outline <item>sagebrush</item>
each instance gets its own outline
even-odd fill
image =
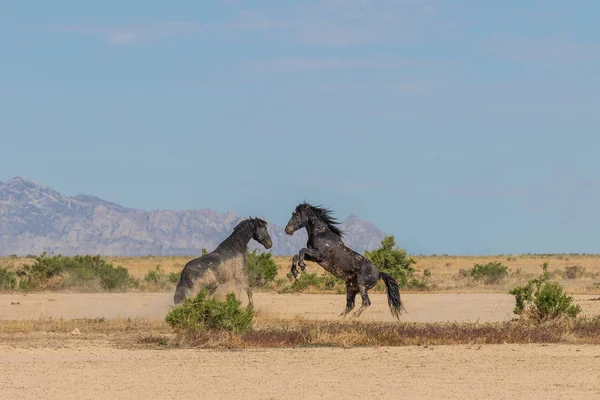
[[[248,252],[246,258],[246,264],[250,286],[263,286],[269,282],[275,281],[274,280],[277,275],[278,271],[276,262],[274,261],[270,252],[259,253],[257,249],[256,249],[251,252]]]
[[[15,275],[19,278],[18,288],[25,291],[36,290],[72,288],[79,288],[92,289],[96,288],[108,291],[123,290],[137,285],[137,281],[131,277],[127,269],[120,266],[115,267],[99,256],[79,255],[69,257],[60,255],[48,256],[45,252],[35,258],[33,264],[20,266]]]
[[[254,309],[249,307],[241,308],[241,302],[236,298],[234,293],[229,293],[226,297],[225,301],[220,301],[214,298],[209,298],[207,290],[202,290],[193,298],[188,298],[180,305],[175,307],[167,314],[165,319],[167,323],[178,332],[202,331],[204,330],[240,333],[250,330],[253,325],[253,321],[255,314]]]
[[[474,267],[470,270],[469,275],[475,280],[483,282],[487,285],[499,284],[502,280],[508,276],[508,268],[501,263],[496,261],[497,262],[490,262],[486,264],[474,264]]]
[[[387,236],[382,240],[380,248],[370,251],[365,251],[364,256],[372,262],[376,266],[379,271],[385,272],[397,279],[400,287],[406,287],[418,289],[425,289],[428,285],[428,279],[422,279],[420,280],[414,277],[415,270],[411,265],[416,264],[416,260],[408,256],[407,252],[403,249],[397,248],[394,236]]]
[[[530,280],[526,285],[516,287],[508,293],[514,295],[516,304],[513,312],[518,315],[536,321],[542,321],[566,317],[573,318],[577,316],[581,311],[580,306],[575,304],[572,296],[567,295],[563,288],[559,283],[550,281],[550,274],[548,271],[548,264],[547,262],[542,265],[542,273],[538,278]]]

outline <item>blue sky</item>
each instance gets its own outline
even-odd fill
[[[71,195],[87,193],[131,207],[180,209],[207,208],[265,217],[276,224],[285,224],[296,204],[305,199],[331,207],[341,219],[353,213],[378,225],[411,251],[447,253],[600,252],[600,172],[598,159],[600,116],[600,1],[438,1],[420,0],[216,1],[29,1],[24,0],[5,6],[0,14],[0,146],[0,181],[21,175]]]

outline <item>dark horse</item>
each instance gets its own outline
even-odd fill
[[[306,228],[308,235],[307,247],[300,250],[298,254],[293,257],[291,271],[296,279],[298,275],[297,265],[299,265],[304,273],[306,266],[304,260],[315,262],[334,275],[346,281],[347,300],[346,309],[339,315],[344,317],[354,308],[356,295],[360,293],[362,300],[362,305],[353,315],[357,318],[371,303],[367,291],[374,287],[380,277],[384,281],[387,291],[388,302],[392,315],[398,318],[404,308],[400,298],[398,283],[391,275],[380,271],[367,259],[344,244],[342,240],[343,232],[336,226],[338,222],[331,215],[331,210],[303,202],[297,206],[284,231],[289,235],[302,228]]]
[[[233,282],[244,288],[248,296],[249,306],[253,308],[252,290],[248,282],[246,270],[246,254],[249,241],[253,239],[268,249],[272,247],[272,241],[267,229],[267,224],[263,219],[251,218],[242,221],[234,229],[230,236],[220,243],[218,247],[213,251],[200,257],[190,261],[183,268],[180,279],[175,292],[174,299],[175,305],[183,302],[185,298],[191,297],[201,289],[208,289],[210,295],[214,294],[218,286],[226,282]]]

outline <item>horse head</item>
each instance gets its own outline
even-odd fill
[[[259,243],[265,247],[265,249],[270,249],[272,246],[272,241],[268,232],[267,228],[267,224],[264,220],[257,218],[251,218],[254,223],[254,230],[252,238]]]
[[[291,235],[296,231],[306,226],[309,220],[309,215],[310,205],[304,203],[300,203],[293,212],[291,217],[286,226],[285,229],[286,234]]]

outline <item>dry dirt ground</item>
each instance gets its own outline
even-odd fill
[[[464,399],[469,398],[600,399],[600,346],[571,344],[549,345],[418,346],[340,349],[336,348],[304,348],[225,351],[213,350],[121,348],[102,338],[89,336],[83,331],[80,336],[60,335],[49,332],[35,332],[26,340],[4,335],[5,340],[0,339],[0,399],[168,399],[276,399],[299,398]],[[172,303],[172,294],[148,294],[132,293],[110,294],[43,293],[39,294],[0,294],[0,320],[27,320],[51,316],[56,318],[139,317],[162,319]],[[444,294],[405,294],[403,299],[409,312],[401,318],[406,321],[500,321],[512,318],[513,297],[505,294]],[[290,319],[299,314],[308,319],[334,319],[344,306],[344,295],[281,295],[269,293],[255,293],[255,304],[261,313]],[[373,306],[362,315],[361,320],[391,321],[385,295],[372,295]],[[599,296],[576,296],[586,314],[600,314],[600,301],[591,300]]]
[[[145,317],[162,319],[173,304],[172,293],[37,293],[27,295],[17,293],[13,294],[0,294],[0,320],[31,319],[50,317],[70,319],[77,318],[88,318]],[[403,294],[402,299],[408,312],[401,317],[401,321],[422,322],[438,322],[449,321],[472,322],[505,321],[513,318],[514,297],[506,294],[490,293],[468,293],[462,294],[438,293],[436,294]],[[290,294],[254,293],[255,306],[259,312],[280,318],[294,318],[298,316],[308,319],[336,319],[345,306],[345,295],[323,294]],[[370,294],[372,305],[361,316],[361,320],[386,321],[394,321],[389,311],[385,294]],[[600,315],[600,303],[598,295],[573,295],[582,308],[585,315]]]
[[[240,351],[176,350],[123,350],[107,348],[83,347],[76,349],[21,349],[3,350],[0,360],[0,398],[5,399],[252,399],[345,399],[349,398],[412,399],[600,399],[600,346],[566,345],[489,345],[485,346],[457,346],[335,349],[329,348],[248,350]]]

